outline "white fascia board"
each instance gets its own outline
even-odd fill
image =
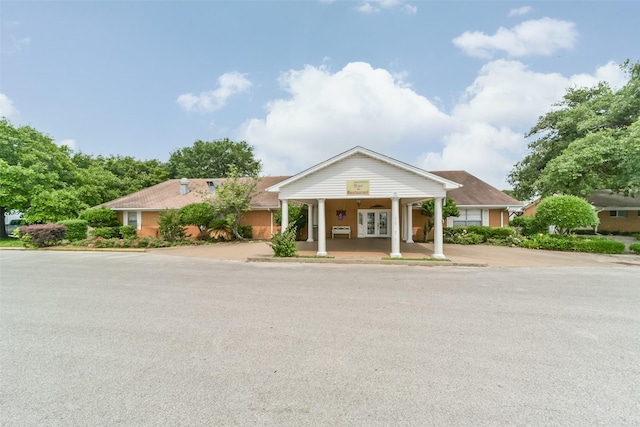
[[[273,192],[280,192],[280,188],[305,177],[319,170],[327,167],[346,158],[355,154],[363,154],[367,156],[405,170],[443,184],[446,190],[461,188],[462,184],[451,181],[416,167],[381,154],[372,151],[360,146],[357,146],[353,148],[305,170],[287,179],[267,188],[266,191]]]

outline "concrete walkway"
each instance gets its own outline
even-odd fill
[[[640,256],[628,254],[622,255],[610,255],[534,250],[514,247],[503,247],[484,245],[462,245],[444,244],[444,253],[450,261],[449,265],[460,265],[502,267],[556,267],[560,266],[581,267],[625,265],[640,266]],[[209,245],[149,249],[148,252],[167,255],[241,261],[264,261],[273,259],[273,249],[265,242],[228,242]],[[390,256],[390,241],[386,239],[341,239],[327,239],[327,250],[329,258],[322,262],[357,263],[391,263],[382,259]],[[417,243],[409,244],[401,242],[401,252],[404,259],[414,259],[429,258],[433,252],[433,243]],[[316,242],[298,242],[298,256],[303,257],[314,257],[317,250]],[[319,262],[318,258],[277,259],[286,262]],[[441,265],[426,261],[424,265]],[[403,264],[408,261],[398,261]]]

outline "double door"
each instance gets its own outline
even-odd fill
[[[391,210],[385,209],[368,209],[364,210],[358,210],[358,237],[390,237],[391,232],[390,227]]]

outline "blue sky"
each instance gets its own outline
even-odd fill
[[[200,140],[228,138],[248,141],[262,161],[265,175],[293,174],[357,144],[428,170],[465,169],[497,187],[506,189],[505,179],[512,166],[526,154],[524,134],[570,86],[590,86],[602,79],[619,88],[627,79],[617,66],[625,60],[640,61],[640,37],[637,29],[640,1],[575,1],[345,1],[15,1],[1,1],[0,113],[17,125],[29,125],[52,136],[59,143],[89,154],[116,154],[166,161],[171,152]]]

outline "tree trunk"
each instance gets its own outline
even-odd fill
[[[2,221],[2,223],[0,227],[0,239],[3,239],[8,237],[7,232],[6,234],[5,222],[6,208],[2,206],[0,206],[0,217]]]

